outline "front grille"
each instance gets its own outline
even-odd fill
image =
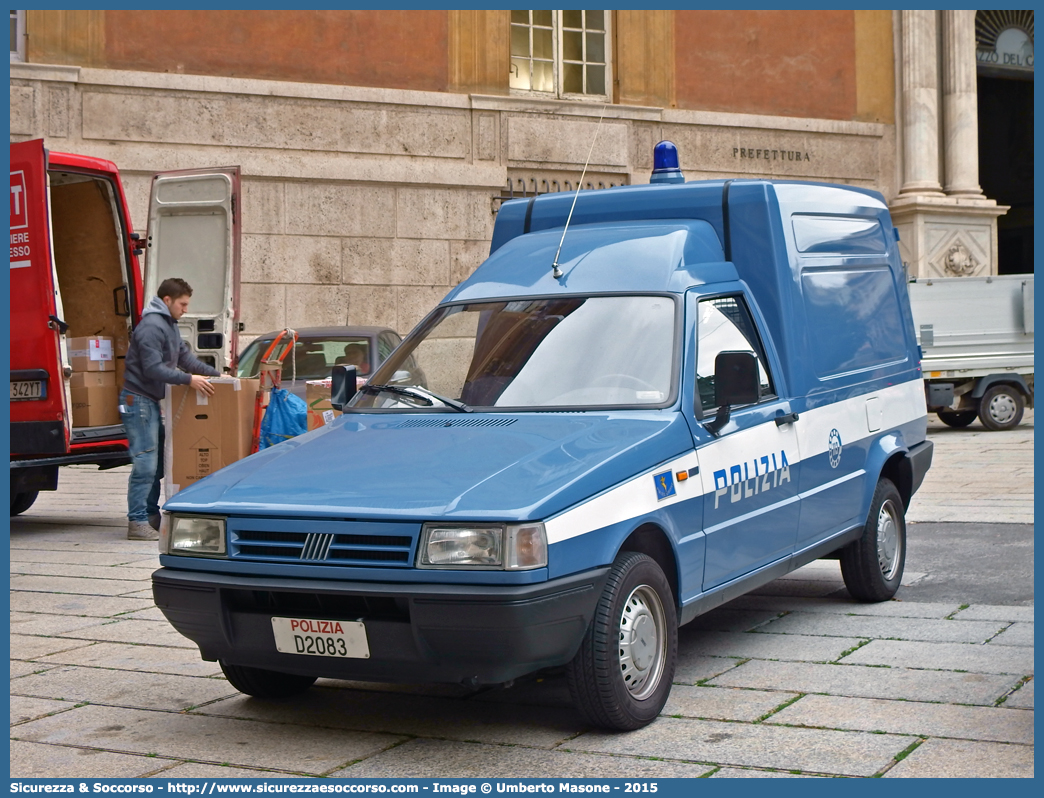
[[[342,566],[356,566],[409,567],[413,561],[414,549],[419,532],[420,524],[366,522],[257,519],[229,519],[230,555],[233,559],[301,563],[321,563]]]

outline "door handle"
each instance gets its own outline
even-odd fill
[[[69,325],[52,314],[53,315],[49,315],[48,327],[59,332],[59,333],[63,335],[67,332]]]
[[[791,413],[777,416],[774,420],[777,426],[782,426],[786,424],[791,424],[797,421],[800,416],[796,413]]]
[[[122,285],[113,289],[114,312],[117,316],[126,317],[130,317],[129,296],[129,291],[127,285]],[[120,298],[121,291],[122,292],[123,308],[121,311]]]

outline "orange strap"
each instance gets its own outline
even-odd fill
[[[268,348],[266,349],[261,358],[261,362],[266,362],[278,345],[284,336],[289,334],[292,338],[289,347],[288,345],[277,359],[281,363],[284,361],[291,348],[298,341],[298,334],[290,328],[286,328],[276,336]]]

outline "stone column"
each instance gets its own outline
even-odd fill
[[[943,90],[944,191],[951,196],[982,197],[982,192],[978,182],[977,95],[976,73],[975,10],[941,10],[943,58],[942,76]]]
[[[936,29],[936,10],[902,10],[901,15],[902,60],[903,156],[903,184],[900,195],[942,195],[939,176],[938,137],[938,95]]]

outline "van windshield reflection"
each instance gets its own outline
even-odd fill
[[[553,408],[662,406],[672,397],[676,342],[676,302],[666,296],[604,296],[530,299],[451,305],[437,311],[418,331],[409,337],[375,373],[367,390],[359,393],[351,404],[356,408],[407,409],[434,406],[454,410],[488,408]],[[421,389],[413,397],[392,387]],[[430,400],[426,403],[416,398],[422,394]]]

